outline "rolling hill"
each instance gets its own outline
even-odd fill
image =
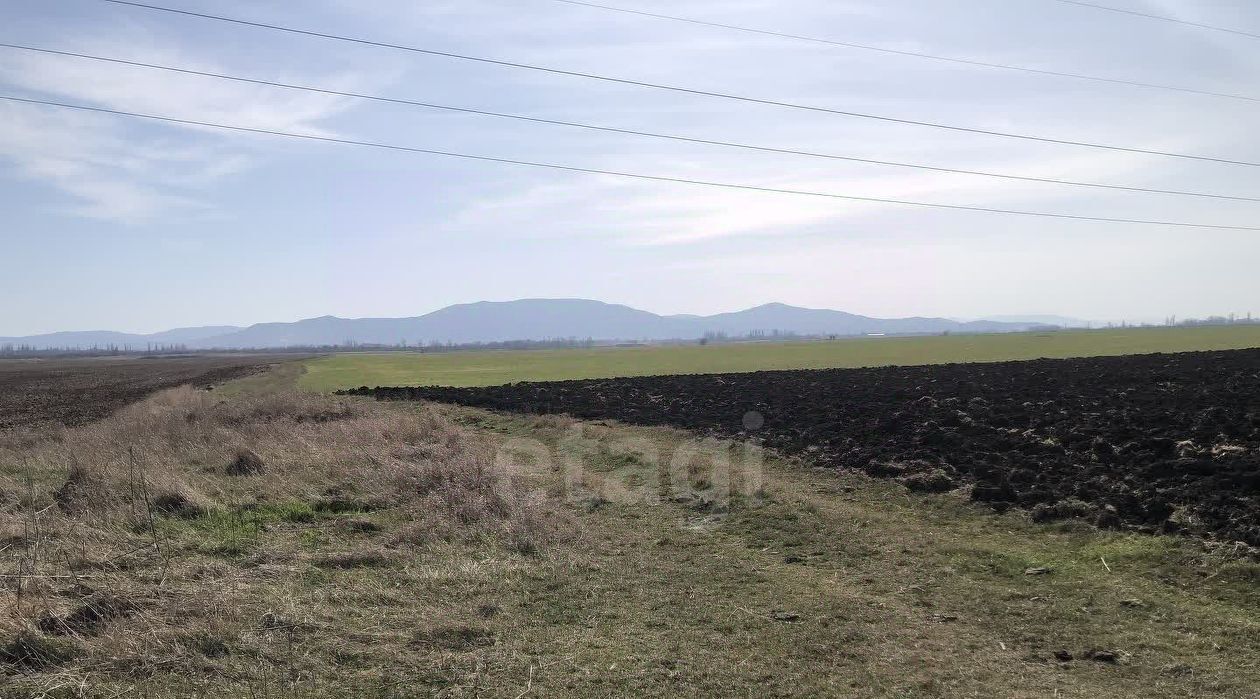
[[[739,337],[753,333],[815,335],[917,334],[949,332],[1008,332],[1026,330],[1037,323],[986,321],[964,322],[941,318],[874,318],[833,310],[800,308],[779,303],[771,303],[736,312],[708,316],[656,314],[626,306],[581,299],[528,299],[504,302],[483,302],[454,305],[417,317],[349,319],[327,316],[291,322],[262,323],[243,328],[229,327],[185,328],[147,335],[106,332],[72,332],[17,338],[0,338],[0,342],[58,348],[82,348],[114,345],[142,349],[149,344],[185,344],[192,348],[237,349],[359,344],[489,343],[502,341],[589,338],[604,341],[652,341],[699,338],[712,333]]]

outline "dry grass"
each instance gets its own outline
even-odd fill
[[[537,570],[518,592],[500,595],[502,614],[483,624],[503,635],[503,644],[475,653],[489,669],[479,684],[465,682],[460,689],[481,688],[486,696],[514,697],[528,685],[537,696],[1139,697],[1260,697],[1260,564],[1243,553],[1186,538],[1101,531],[1078,520],[1039,525],[1023,512],[996,514],[957,493],[918,495],[898,483],[771,458],[765,465],[760,496],[715,509],[703,498],[664,498],[659,505],[607,503],[581,515],[590,557],[577,565]],[[566,418],[497,415],[466,408],[447,408],[448,415],[508,439],[532,438],[563,444],[574,423]],[[604,421],[583,423],[589,436],[606,444],[651,443],[666,455],[694,436],[671,429],[633,427]],[[628,462],[613,469],[597,450],[589,463],[598,475],[619,480],[637,468]]]
[[[544,553],[572,529],[553,505],[495,462],[492,444],[431,411],[396,411],[377,405],[289,392],[223,397],[186,387],[165,391],[88,427],[0,434],[0,625],[0,667],[11,681],[0,696],[83,695],[100,682],[164,677],[190,683],[232,680],[250,692],[268,685],[267,673],[291,673],[287,684],[300,683],[304,671],[276,645],[313,626],[296,599],[337,595],[337,587],[321,588],[329,576],[411,566],[416,559],[456,545],[469,554],[529,557]],[[356,593],[386,595],[387,575],[355,579]]]
[[[7,439],[0,448],[0,573],[23,575],[0,583],[0,697],[338,697],[841,696],[864,697],[1255,697],[1260,678],[1260,563],[1186,539],[1099,531],[1080,522],[1037,523],[1021,513],[994,514],[953,493],[920,496],[895,483],[769,459],[754,497],[718,502],[664,491],[655,499],[648,453],[676,454],[692,436],[673,430],[408,404],[381,405],[284,394],[258,395],[236,390],[166,393],[92,427]],[[512,475],[495,466],[491,447],[532,441],[583,460],[586,471],[570,493],[578,507],[560,507],[530,487],[561,493],[565,475],[523,452]],[[719,489],[704,461],[684,479]],[[602,495],[624,491],[644,494],[642,503]],[[581,427],[596,446],[570,440]]]

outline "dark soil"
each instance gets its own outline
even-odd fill
[[[673,376],[519,384],[481,388],[364,388],[349,392],[389,400],[433,400],[499,410],[567,414],[586,419],[615,419],[636,424],[673,426],[732,437],[762,439],[767,446],[826,465],[860,469],[877,476],[899,479],[915,490],[930,492],[970,485],[971,497],[1000,509],[1015,506],[1034,510],[1040,520],[1083,516],[1103,526],[1122,526],[1154,531],[1184,531],[1260,547],[1260,350],[975,364]]]
[[[0,429],[55,423],[71,426],[82,425],[104,417],[121,407],[139,400],[156,391],[184,384],[206,387],[256,372],[280,360],[274,355],[193,355],[175,357],[150,357],[0,360]]]

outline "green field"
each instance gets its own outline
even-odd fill
[[[304,389],[321,392],[361,386],[425,385],[478,386],[516,382],[670,374],[741,372],[776,369],[840,368],[1079,357],[1260,347],[1260,326],[1235,325],[1192,328],[1162,328],[977,335],[845,339],[833,341],[670,346],[560,350],[427,353],[339,354],[310,361],[299,383]]]

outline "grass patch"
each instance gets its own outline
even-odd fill
[[[176,535],[183,534],[192,542],[192,546],[206,553],[220,556],[235,557],[249,554],[255,550],[262,534],[268,527],[280,525],[304,525],[337,519],[345,512],[363,512],[359,509],[327,509],[319,502],[290,501],[285,503],[257,505],[211,510],[191,519],[167,518],[160,525],[163,532]],[[298,535],[305,541],[321,539],[321,535],[315,531],[304,530]]]
[[[293,379],[305,390],[321,392],[364,386],[440,385],[445,386],[489,386],[515,382],[678,374],[742,372],[781,369],[810,369],[1000,361],[1045,358],[1062,358],[1260,347],[1260,326],[1216,326],[1193,328],[1148,328],[1084,331],[848,339],[789,343],[753,343],[589,349],[434,353],[404,352],[378,354],[342,353],[305,362],[305,372]]]

